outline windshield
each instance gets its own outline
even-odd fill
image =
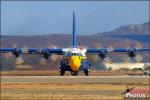
[[[78,56],[82,54],[80,53],[71,53],[71,55],[77,55]]]

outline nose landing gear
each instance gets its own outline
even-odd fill
[[[77,76],[78,75],[78,71],[71,71],[71,75],[73,76]]]

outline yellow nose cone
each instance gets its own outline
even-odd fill
[[[69,65],[72,69],[73,71],[77,71],[79,68],[81,64],[81,62],[79,58],[79,56],[71,56],[70,60],[69,61]]]

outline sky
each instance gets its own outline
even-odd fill
[[[82,35],[86,35],[110,31],[121,26],[131,24],[139,24],[144,23],[149,21],[149,1],[2,1],[1,4],[1,34],[4,35],[32,35],[53,34],[71,34],[72,32],[72,12],[75,11],[76,17],[76,30],[77,34]]]

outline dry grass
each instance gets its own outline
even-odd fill
[[[105,96],[107,95],[95,94],[70,94],[72,95],[68,94],[70,95],[62,94],[40,94],[42,93],[38,94],[32,93],[33,94],[29,93],[24,94],[22,93],[16,93],[10,94],[12,93],[9,93],[5,94],[0,95],[2,96],[2,100],[6,99],[9,100],[15,99],[16,100],[16,99],[19,100],[28,100],[26,99],[31,100],[57,100],[55,99],[60,100],[84,100],[82,99],[87,100],[95,100],[93,99],[98,100],[105,100],[103,99],[107,100],[105,99],[110,100],[114,100],[123,99],[123,98],[122,96],[110,95]]]
[[[1,85],[1,89],[3,90],[7,89],[9,91],[5,93],[2,92],[1,95],[1,99],[4,100],[13,100],[11,99],[18,100],[26,99],[35,100],[49,100],[53,99],[62,100],[70,99],[77,100],[91,100],[96,99],[100,100],[105,99],[110,100],[114,99],[115,100],[119,99],[123,99],[123,96],[119,94],[116,94],[112,92],[112,94],[103,94],[95,93],[97,94],[90,92],[92,93],[88,93],[90,94],[80,92],[74,93],[68,93],[58,92],[54,93],[48,92],[44,93],[36,92],[24,92],[20,90],[45,90],[49,89],[64,90],[72,90],[70,91],[77,90],[87,90],[85,91],[94,90],[120,90],[124,91],[126,88],[127,84],[74,84],[56,83],[58,84],[50,83],[42,83],[44,82],[38,83],[32,83],[14,82],[16,83],[10,82],[6,82],[8,83],[2,83]],[[132,84],[131,87],[134,86],[137,88],[147,88],[149,87],[141,84]],[[19,90],[21,91],[19,92],[10,92],[9,89],[14,90],[12,89]]]

